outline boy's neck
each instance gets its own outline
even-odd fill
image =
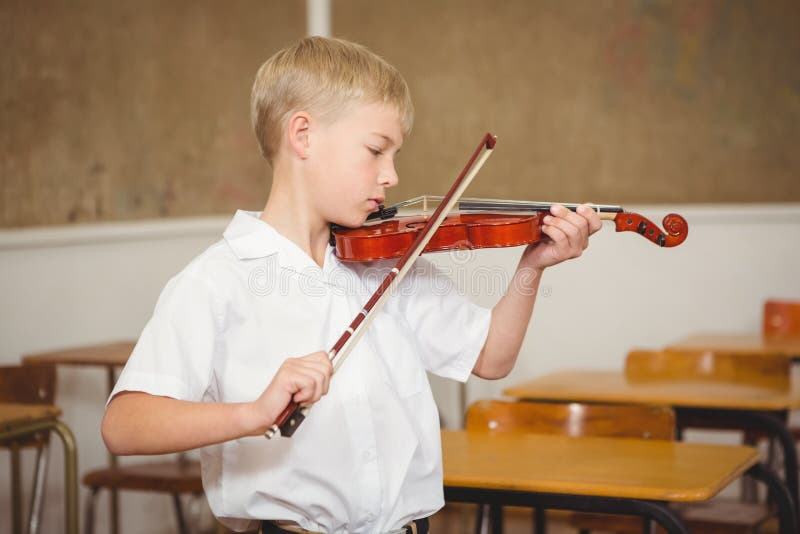
[[[274,175],[270,193],[260,218],[271,226],[283,236],[292,241],[321,267],[323,266],[330,232],[330,227],[327,221],[315,215],[315,211],[305,195],[300,191],[286,185],[291,180],[283,180]]]

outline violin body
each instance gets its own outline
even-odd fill
[[[542,220],[546,214],[542,212],[528,215],[511,215],[499,213],[463,213],[446,217],[422,252],[429,252],[518,246],[540,241]],[[332,231],[337,257],[343,261],[370,261],[400,257],[412,243],[417,233],[426,223],[429,218],[422,216],[407,216],[388,220],[354,229],[337,228]]]

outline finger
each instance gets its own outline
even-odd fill
[[[290,358],[285,361],[280,372],[285,376],[285,380],[292,400],[296,403],[311,403],[318,397],[317,392],[319,388],[318,383],[321,382],[325,372],[314,368],[301,358]]]
[[[308,360],[320,362],[330,362],[330,358],[328,352],[322,351],[317,352],[313,353],[303,358]]]
[[[584,214],[572,211],[560,205],[556,205],[555,207],[557,217],[564,219],[574,225],[579,230],[578,240],[575,244],[581,247],[581,250],[585,249],[588,245],[589,227],[589,223],[588,219]]]
[[[286,361],[298,366],[304,366],[308,364],[313,364],[322,368],[324,367],[332,370],[333,366],[328,352],[319,351],[300,357],[287,359]]]
[[[297,362],[298,368],[311,368],[316,369],[325,374],[331,374],[333,369],[332,362],[326,357],[321,360],[317,359],[302,359]]]
[[[562,229],[554,225],[544,225],[542,228],[542,232],[544,233],[550,238],[551,242],[549,245],[551,258],[557,263],[569,258],[572,257],[573,250],[569,243],[568,237]]]
[[[602,220],[601,220],[598,212],[593,208],[591,204],[586,203],[581,205],[576,209],[578,213],[586,218],[588,222],[589,235],[591,235],[599,230],[602,226]]]
[[[297,404],[306,405],[311,404],[313,401],[315,387],[315,383],[312,377],[305,373],[299,372],[292,377],[292,385],[294,392],[291,399]]]
[[[316,400],[328,392],[330,379],[332,375],[332,367],[329,360],[326,360],[322,362],[316,361],[307,361],[303,363],[306,372],[312,376],[317,383],[319,395]]]
[[[329,381],[333,371],[331,363],[325,352],[319,352],[296,358],[288,358],[281,367],[287,376],[292,400],[297,403],[310,404],[317,401],[329,391]]]
[[[551,207],[551,214],[569,221],[576,226],[586,225],[588,228],[588,220],[582,215],[561,205],[557,204],[552,206]]]
[[[583,244],[586,238],[581,235],[580,229],[571,222],[562,217],[548,215],[543,220],[545,225],[559,229],[563,234],[566,239],[566,246],[570,249],[577,251],[582,251],[584,248]]]
[[[311,402],[316,402],[325,394],[326,388],[325,384],[326,382],[325,374],[324,370],[309,365],[304,371],[311,379],[313,383],[312,385]]]

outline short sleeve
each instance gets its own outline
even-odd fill
[[[427,259],[418,258],[399,288],[402,296],[399,300],[401,309],[414,335],[420,358],[426,370],[440,376],[464,382],[468,379],[488,335],[491,318],[491,310],[474,303],[465,295],[460,293],[450,277]]]
[[[222,322],[221,305],[210,283],[188,272],[183,272],[170,280],[160,295],[152,317],[146,325],[109,399],[123,391],[137,391],[184,400],[201,400],[209,385],[219,341]]]

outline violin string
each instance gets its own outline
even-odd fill
[[[580,204],[572,203],[529,201],[521,201],[502,199],[468,198],[462,198],[458,203],[458,210],[471,212],[491,210],[528,212],[533,211],[548,211],[552,205],[558,204],[563,205],[574,212]],[[392,208],[399,209],[415,205],[421,204],[423,214],[429,212],[431,202],[440,202],[443,197],[436,195],[423,195],[393,204]],[[617,205],[590,204],[597,213],[605,212],[616,213],[624,211],[622,207]]]

